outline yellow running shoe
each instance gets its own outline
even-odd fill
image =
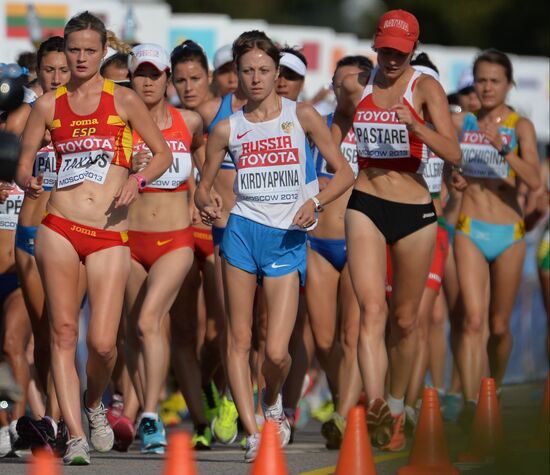
[[[219,409],[218,416],[213,419],[211,425],[212,432],[216,440],[224,444],[231,444],[237,438],[238,432],[238,427],[237,423],[238,417],[238,413],[235,404],[225,396],[222,397]]]
[[[201,392],[202,396],[203,404],[206,418],[209,424],[213,421],[213,420],[218,414],[220,403],[220,399],[218,390],[216,387],[214,382],[210,380],[207,386],[205,391],[204,387]]]
[[[335,411],[334,403],[330,400],[327,400],[324,404],[319,407],[311,412],[312,417],[313,417],[320,422],[323,423],[329,420],[331,416]]]
[[[196,450],[211,450],[212,435],[211,428],[205,425],[197,428],[192,437],[192,447]]]

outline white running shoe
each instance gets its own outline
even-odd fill
[[[9,426],[5,426],[0,428],[0,457],[4,457],[10,453],[12,449],[10,435]]]
[[[291,429],[290,424],[284,412],[282,402],[282,397],[280,393],[277,396],[275,404],[271,406],[265,405],[265,388],[263,391],[262,403],[262,407],[266,421],[270,420],[276,423],[278,427],[278,431],[281,439],[281,447],[285,446],[289,443],[291,435]]]
[[[249,463],[253,462],[256,458],[259,449],[260,439],[260,435],[261,434],[257,433],[246,437],[245,454],[245,463]]]
[[[85,438],[81,437],[76,437],[68,440],[66,446],[66,451],[63,457],[63,463],[66,465],[90,465],[91,462],[89,453],[90,451],[89,446]]]
[[[102,402],[96,409],[91,409],[86,406],[86,391],[83,397],[83,407],[89,423],[90,433],[90,439],[95,450],[99,452],[108,452],[113,448],[114,442],[114,434],[107,418],[107,412]]]

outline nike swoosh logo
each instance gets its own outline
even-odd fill
[[[283,268],[281,267],[286,267],[290,266],[289,264],[285,264],[279,265],[275,263],[272,263],[271,267],[274,269]]]
[[[162,241],[158,239],[156,244],[160,247],[165,245],[173,241],[173,238],[170,239]]]
[[[253,130],[251,129],[241,134],[237,134],[236,136],[237,140],[240,140],[241,139],[250,132]]]

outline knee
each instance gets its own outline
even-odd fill
[[[360,302],[360,315],[361,313],[359,333],[361,338],[370,335],[378,337],[382,335],[383,336],[385,332],[387,311],[386,304],[362,302]]]
[[[419,328],[417,316],[415,312],[404,310],[396,309],[392,319],[392,324],[391,331],[398,337],[406,337],[416,332]],[[425,339],[427,339],[426,328],[424,325],[424,331]]]
[[[267,346],[266,349],[265,361],[271,365],[275,367],[280,368],[284,367],[288,363],[290,356],[286,348],[275,348]]]
[[[19,341],[17,337],[11,332],[7,332],[4,337],[3,346],[2,350],[8,360],[13,360],[18,358],[24,355],[24,346],[23,342]]]
[[[138,337],[142,342],[144,338],[149,336],[158,334],[161,330],[160,318],[157,318],[154,316],[146,314],[142,314],[139,319],[137,323],[137,331]]]
[[[482,315],[478,313],[472,314],[466,314],[462,327],[462,331],[464,335],[471,336],[480,336],[483,332],[483,327],[484,319]]]
[[[88,350],[89,353],[94,355],[102,360],[109,361],[114,358],[115,358],[117,354],[116,339],[111,339],[102,337],[104,338],[89,338],[87,342]]]
[[[249,354],[251,350],[252,342],[252,335],[250,331],[239,332],[229,331],[227,343],[228,351],[243,354]]]
[[[51,340],[52,345],[56,350],[67,351],[73,351],[76,349],[78,338],[78,328],[76,324],[70,323],[65,324],[57,325],[52,329]]]
[[[509,328],[508,322],[504,319],[497,319],[492,320],[490,324],[490,329],[491,337],[501,338],[506,336],[510,333]]]

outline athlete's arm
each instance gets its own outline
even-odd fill
[[[41,176],[35,177],[32,176],[34,162],[36,155],[42,144],[43,138],[48,126],[53,119],[55,100],[54,93],[47,93],[40,97],[36,102],[29,116],[22,135],[21,154],[17,167],[15,180],[19,187],[23,189],[30,198],[37,198],[43,191]]]
[[[541,183],[540,178],[541,171],[540,169],[536,143],[536,136],[534,127],[530,120],[526,118],[520,118],[516,125],[516,131],[521,157],[512,151],[504,156],[505,159],[515,171],[519,178],[532,190],[539,188]],[[504,144],[498,128],[498,124],[491,124],[483,128],[482,131],[492,145],[498,150],[502,150]]]
[[[211,224],[211,221],[216,219],[221,218],[221,207],[212,199],[211,190],[218,172],[223,161],[228,146],[230,131],[229,119],[224,119],[217,124],[212,132],[209,136],[206,147],[206,160],[202,169],[201,180],[197,188],[195,195],[195,203],[197,207],[201,212],[201,216],[205,224]]]
[[[182,110],[181,113],[188,129],[192,136],[191,151],[194,165],[198,168],[199,172],[201,171],[205,160],[205,144],[203,130],[203,122],[201,117],[197,112],[186,110]]]
[[[299,104],[297,107],[297,115],[301,125],[305,132],[313,141],[327,162],[328,166],[334,171],[334,176],[330,182],[316,197],[322,205],[326,205],[340,196],[353,184],[354,180],[353,171],[343,156],[339,148],[332,138],[324,120],[316,110],[310,104]],[[307,201],[297,214],[293,224],[300,225],[304,224],[301,219],[300,212],[306,206],[311,209],[312,214],[315,208],[313,201]]]
[[[203,132],[206,133],[208,126],[212,123],[221,104],[221,98],[215,98],[200,105],[195,111],[201,116],[203,123]]]
[[[29,116],[32,109],[30,105],[26,103],[23,103],[15,110],[9,113],[6,122],[5,131],[13,133],[20,137],[22,134]]]
[[[122,111],[126,117],[127,122],[134,128],[143,140],[151,152],[153,156],[140,173],[147,183],[150,183],[161,176],[168,168],[172,164],[173,158],[172,154],[165,139],[154,121],[145,105],[134,91],[118,86],[115,90],[115,96],[117,103],[122,106]],[[126,183],[116,195],[116,208],[129,205],[137,198],[138,190],[138,184],[136,180],[130,177]]]
[[[461,159],[461,153],[449,110],[448,101],[443,88],[434,78],[424,75],[418,80],[414,96],[427,112],[434,129],[416,120],[411,111],[402,101],[392,107],[401,122],[434,152],[438,157],[457,165]]]

